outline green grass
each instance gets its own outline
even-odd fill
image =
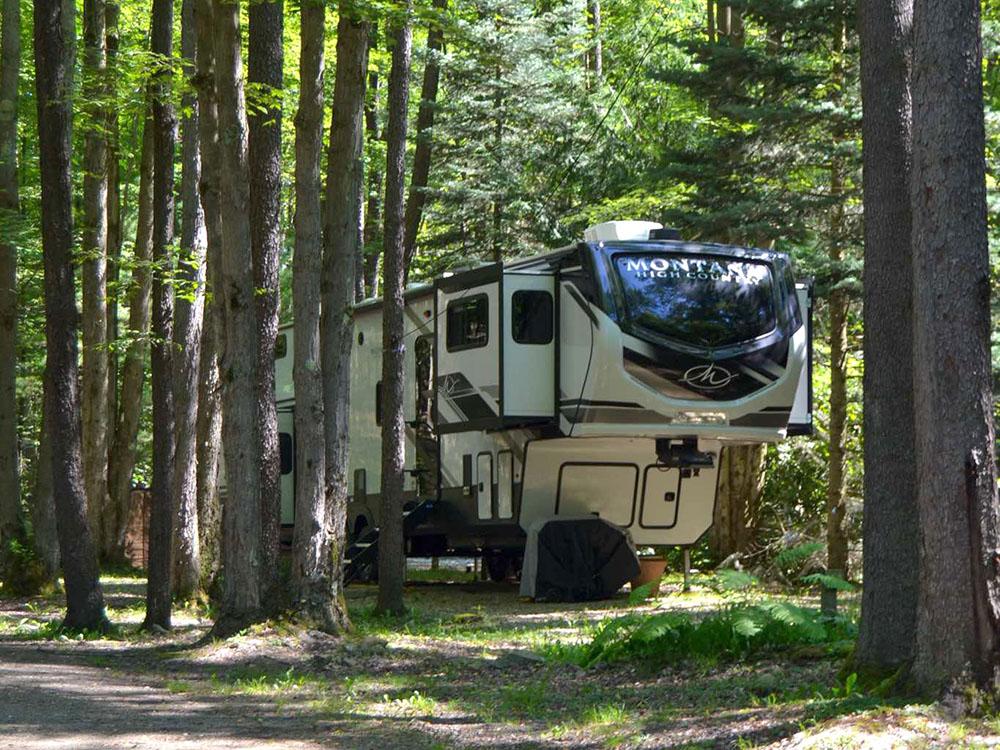
[[[580,627],[580,623],[570,618],[548,620],[541,623],[516,624],[503,617],[494,616],[482,607],[473,607],[470,611],[445,614],[413,607],[400,617],[381,615],[370,605],[352,610],[351,615],[354,632],[360,637],[378,637],[390,640],[402,636],[423,639],[442,639],[474,646],[491,646],[514,643],[527,648],[536,648],[553,639],[557,630]]]
[[[267,695],[272,696],[292,692],[296,692],[308,687],[322,686],[324,683],[321,678],[314,675],[298,671],[291,667],[283,671],[278,671],[257,667],[247,667],[231,671],[223,675],[213,674],[210,681],[213,691],[223,694],[254,695]]]

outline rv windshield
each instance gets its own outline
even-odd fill
[[[620,254],[615,256],[615,264],[624,289],[626,314],[631,323],[659,335],[691,345],[718,348],[754,339],[773,330],[776,325],[771,267],[762,262],[718,256],[699,256],[676,254]]]

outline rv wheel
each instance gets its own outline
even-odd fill
[[[502,582],[506,581],[510,572],[511,564],[510,558],[505,553],[494,553],[485,555],[484,560],[490,580],[494,582]]]

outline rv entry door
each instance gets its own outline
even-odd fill
[[[492,454],[485,452],[479,454],[477,458],[477,507],[479,520],[491,520],[493,516],[493,488],[492,465]]]
[[[503,413],[506,422],[535,422],[555,418],[555,342],[554,275],[506,272],[502,284],[504,327],[501,353]]]
[[[440,279],[436,283],[437,288],[436,349],[436,427],[439,434],[492,429],[499,426],[501,413],[500,397],[500,265],[484,267]]]

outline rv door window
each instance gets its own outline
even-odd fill
[[[515,343],[544,345],[551,343],[553,336],[553,302],[551,293],[541,290],[518,290],[513,293],[511,308],[512,336]]]
[[[275,353],[274,357],[276,360],[284,358],[287,354],[287,336],[284,334],[280,334],[275,341]]]
[[[620,254],[614,258],[625,296],[626,317],[630,323],[653,334],[689,344],[713,348],[729,346],[758,338],[772,331],[776,325],[774,284],[769,264],[757,261],[709,255],[653,254]]]
[[[447,329],[446,339],[447,349],[450,352],[487,346],[488,339],[488,300],[487,295],[481,294],[465,299],[459,299],[449,302],[447,309],[446,325]]]

